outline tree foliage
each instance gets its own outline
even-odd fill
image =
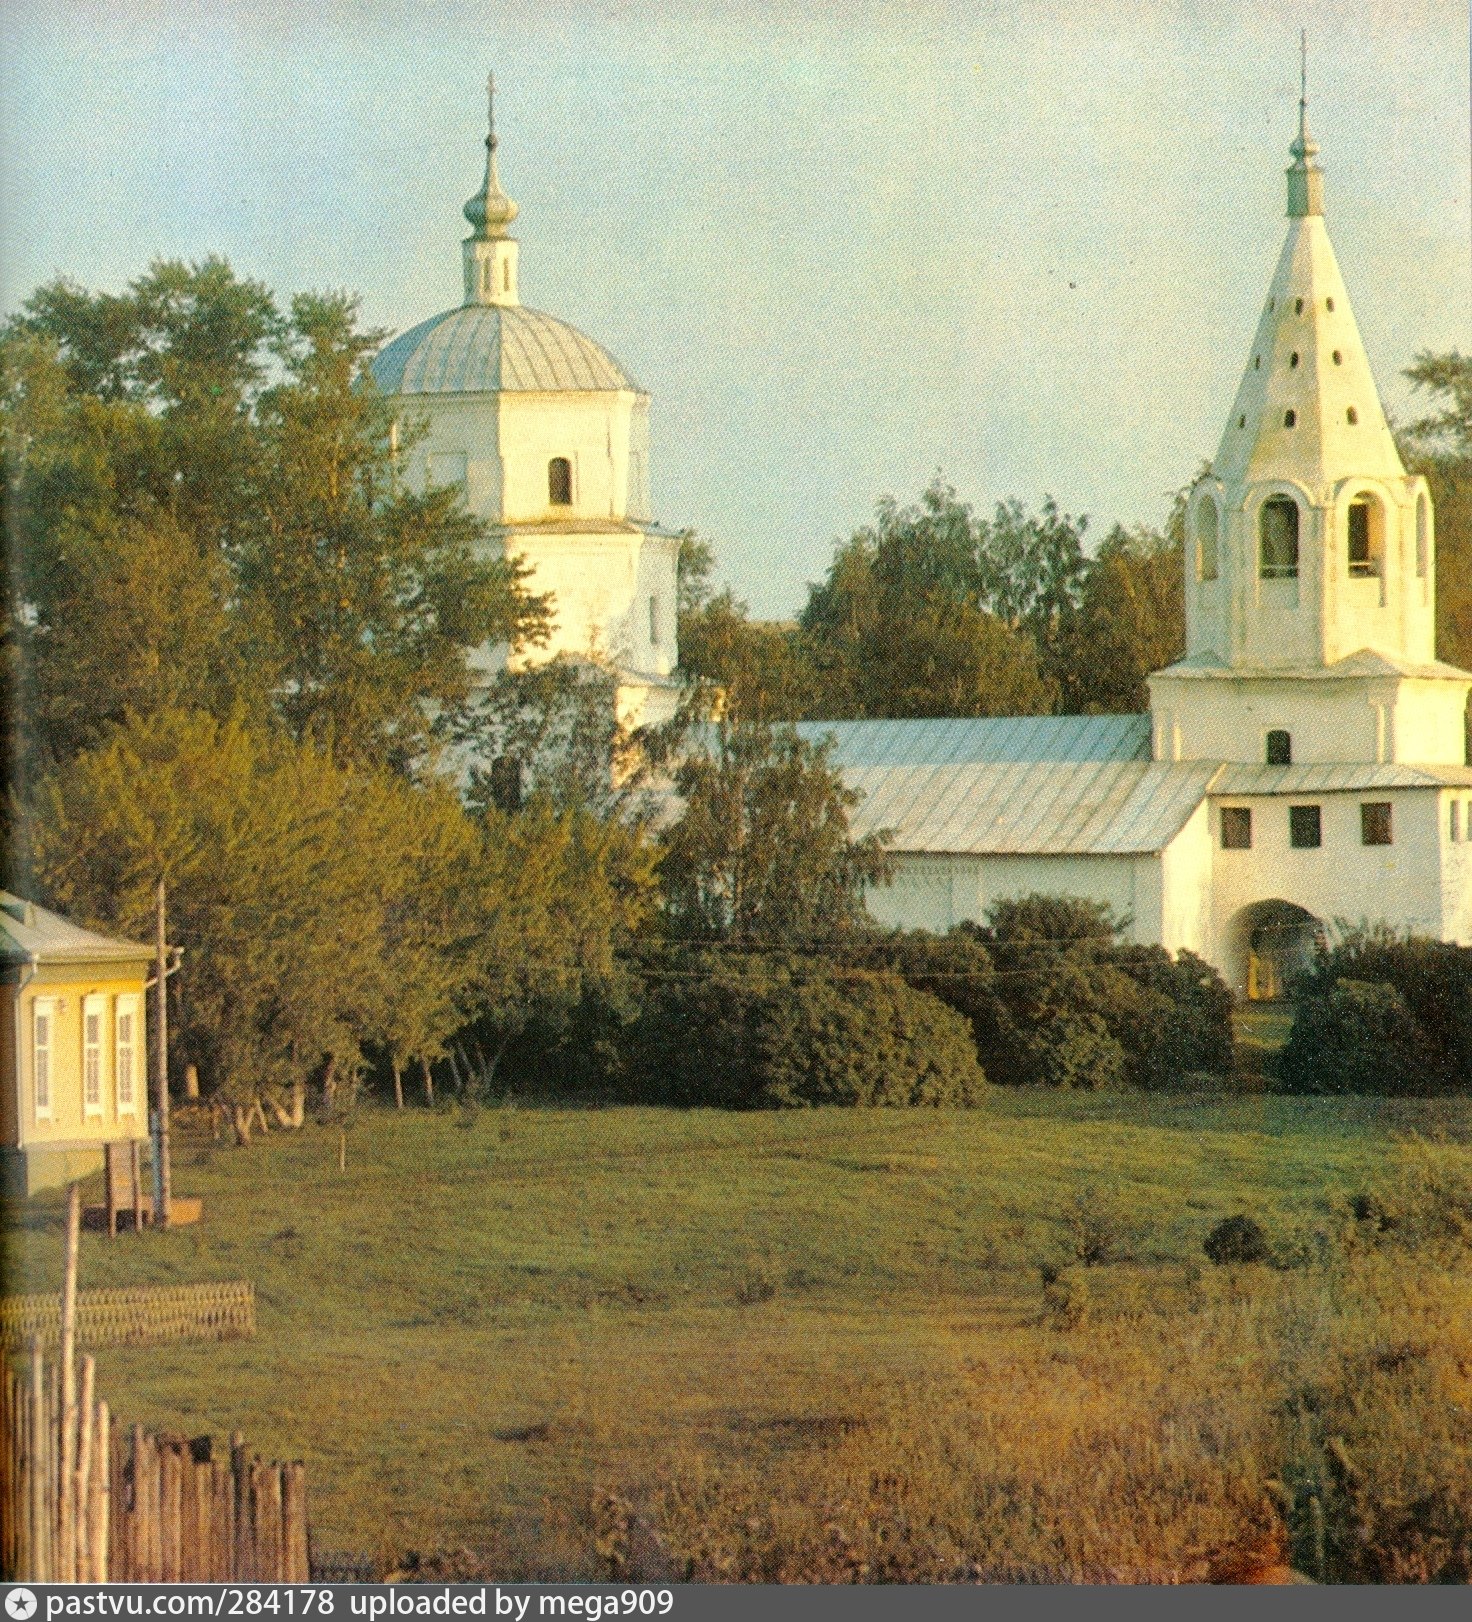
[[[721,719],[711,724],[679,763],[674,784],[684,806],[680,818],[661,834],[661,875],[668,925],[675,934],[690,937],[795,944],[847,935],[865,926],[864,887],[886,880],[890,869],[877,834],[856,840],[850,834],[849,814],[860,801],[829,762],[830,745],[806,742],[791,726],[772,727],[758,721]]]
[[[223,716],[271,707],[296,738],[320,740],[341,764],[386,760],[405,771],[428,755],[433,715],[464,698],[467,652],[486,641],[535,639],[545,624],[546,604],[527,595],[519,567],[485,555],[491,538],[450,492],[410,493],[395,481],[387,415],[363,364],[380,336],[358,329],[356,302],[343,294],[298,296],[283,315],[267,290],[213,258],[192,266],[161,260],[120,295],[94,294],[62,281],[38,290],[0,335],[0,448],[13,556],[6,629],[26,724],[25,761],[41,770],[97,743],[128,714],[145,716],[180,706]]]
[[[1463,668],[1472,668],[1472,359],[1455,350],[1441,355],[1422,351],[1404,374],[1424,394],[1429,410],[1405,426],[1399,437],[1410,470],[1428,478],[1435,508],[1436,538],[1437,644],[1438,656]]]

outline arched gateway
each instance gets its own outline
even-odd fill
[[[1291,994],[1293,982],[1312,968],[1316,952],[1326,943],[1323,923],[1301,906],[1279,899],[1268,899],[1245,906],[1234,916],[1228,928],[1226,969],[1230,985],[1240,995],[1255,1001],[1276,1000]]]

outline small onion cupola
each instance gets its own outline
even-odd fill
[[[502,189],[497,168],[497,141],[494,118],[494,75],[487,80],[488,110],[488,131],[485,143],[487,155],[483,185],[465,204],[463,213],[472,227],[472,234],[463,241],[463,257],[466,304],[518,305],[519,299],[517,284],[518,244],[506,232],[518,213],[517,206]]]

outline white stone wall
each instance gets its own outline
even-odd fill
[[[1125,938],[1150,943],[1162,940],[1164,883],[1159,855],[944,855],[900,852],[894,855],[895,877],[891,885],[873,887],[865,898],[870,915],[883,927],[920,928],[943,932],[963,921],[980,921],[993,901],[1037,894],[1072,896],[1103,903],[1129,922]]]
[[[1155,758],[1217,760],[1254,764],[1265,763],[1267,731],[1281,728],[1291,734],[1293,763],[1387,762],[1460,765],[1465,762],[1464,685],[1455,681],[1416,680],[1389,676],[1376,678],[1240,677],[1226,673],[1186,677],[1160,673],[1149,678]]]
[[[1227,963],[1236,919],[1245,907],[1277,899],[1304,909],[1327,926],[1386,923],[1396,928],[1440,937],[1447,908],[1442,875],[1446,820],[1440,791],[1426,789],[1273,796],[1211,796],[1210,805],[1213,872],[1212,934],[1206,955],[1221,967]],[[1289,807],[1300,804],[1321,806],[1322,845],[1315,850],[1290,847]],[[1221,845],[1221,809],[1227,806],[1248,807],[1252,813],[1252,849],[1226,850]],[[1381,846],[1362,844],[1361,808],[1366,801],[1391,803],[1393,843]]]

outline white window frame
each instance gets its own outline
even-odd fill
[[[32,1098],[34,1115],[37,1120],[50,1120],[52,1116],[52,1099],[55,1074],[56,1030],[58,999],[51,997],[36,997],[32,1004]],[[46,1023],[45,1040],[41,1040],[40,1023],[44,1019]]]
[[[115,1065],[114,1070],[116,1111],[119,1116],[137,1114],[141,1017],[140,998],[135,994],[118,995],[115,1004],[114,1042]],[[129,1040],[124,1040],[124,1021],[128,1022]],[[126,1095],[124,1089],[125,1076],[128,1084]]]
[[[106,999],[100,994],[90,994],[82,999],[82,1096],[83,1114],[85,1118],[94,1118],[103,1115],[103,1067],[102,1060]],[[89,1037],[89,1022],[95,1017],[97,1022],[95,1042]]]

